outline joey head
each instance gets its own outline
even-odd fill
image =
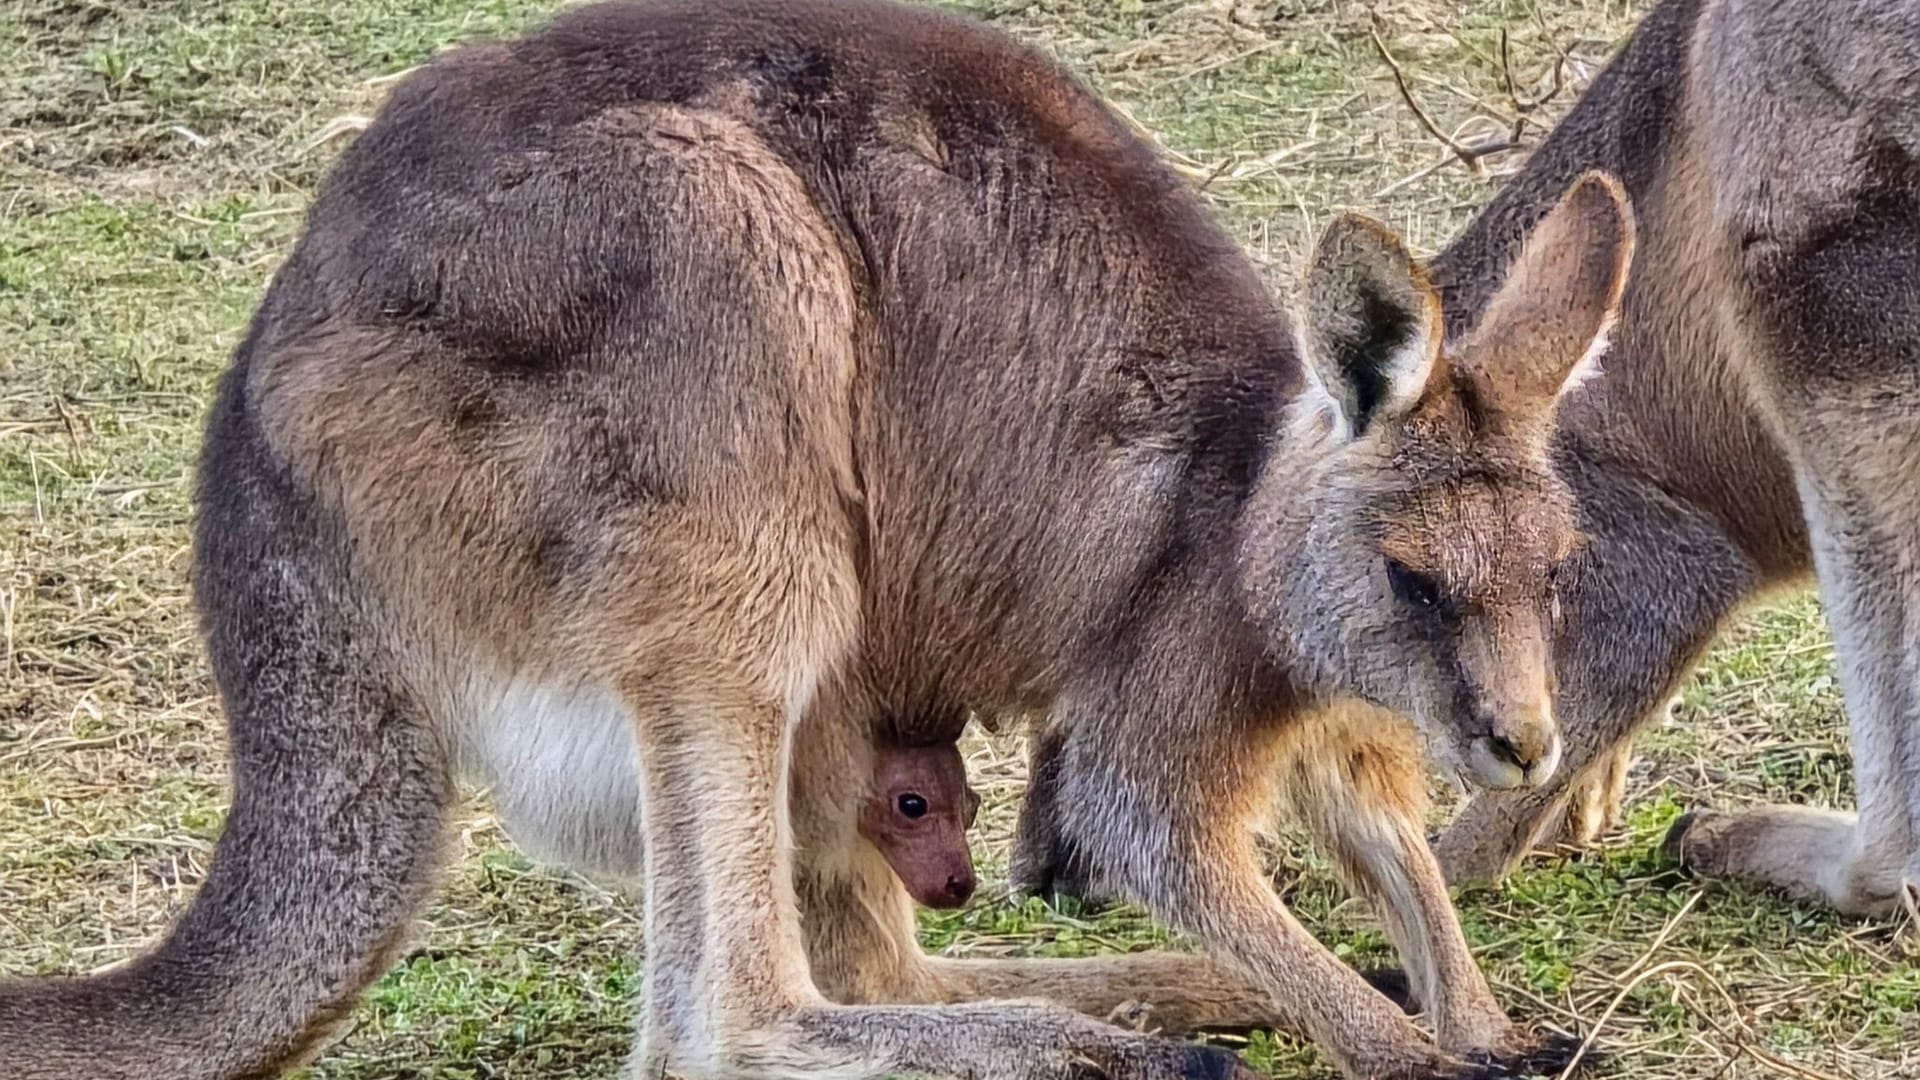
[[[873,787],[860,812],[858,832],[877,848],[917,902],[932,908],[959,908],[972,897],[977,884],[967,834],[975,819],[981,799],[968,785],[965,765],[956,745],[950,742],[920,747],[881,746],[876,752]]]

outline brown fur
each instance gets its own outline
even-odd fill
[[[1544,646],[1557,561],[1572,545],[1571,501],[1547,461],[1554,403],[1610,317],[1632,252],[1631,216],[1611,180],[1581,178],[1520,255],[1491,308],[1515,313],[1499,340],[1444,340],[1438,298],[1392,234],[1361,217],[1331,224],[1305,274],[1301,318],[1288,323],[1191,191],[1101,102],[1041,55],[961,19],[882,3],[664,0],[580,8],[524,40],[454,51],[407,79],[334,170],[219,389],[201,467],[193,581],[234,747],[235,801],[205,886],[157,949],[107,978],[0,985],[0,1073],[28,1080],[269,1076],[306,1056],[386,962],[430,884],[454,776],[480,778],[529,850],[644,879],[647,950],[632,1071],[637,1075],[1207,1078],[1246,1075],[1233,1056],[1100,1023],[1144,997],[1172,1025],[1259,1020],[1302,1028],[1352,1077],[1494,1077],[1529,1049],[1471,964],[1405,796],[1403,753],[1372,764],[1360,733],[1405,714],[1440,765],[1488,785],[1540,784],[1558,758]],[[949,963],[920,955],[903,886],[857,828],[877,743],[951,740],[958,729],[900,737],[883,717],[956,718],[967,709],[1061,717],[1049,798],[1103,812],[1060,819],[1075,864],[1199,938],[1239,974],[1216,984],[1192,956]],[[1430,1039],[1302,929],[1262,878],[1250,836],[1281,762],[1297,759],[1319,801],[1351,807],[1328,837],[1382,902],[1438,1025]]]

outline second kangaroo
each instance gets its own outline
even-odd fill
[[[1105,104],[1041,53],[964,19],[883,2],[663,0],[576,8],[528,38],[448,52],[406,79],[332,171],[219,387],[200,468],[192,582],[233,744],[234,802],[204,885],[157,948],[111,973],[0,984],[0,1073],[16,1080],[228,1080],[271,1076],[307,1058],[397,954],[435,878],[457,775],[487,780],[514,835],[547,854],[645,877],[645,945],[634,1076],[1223,1080],[1250,1075],[1231,1053],[1124,1030],[1090,1017],[1145,999],[1169,1027],[1250,1020],[1302,1029],[1352,1078],[1507,1077],[1539,1044],[1506,1016],[1473,963],[1418,816],[1416,756],[1376,747],[1416,729],[1439,766],[1488,787],[1540,784],[1559,760],[1549,644],[1557,572],[1576,544],[1571,502],[1548,457],[1559,400],[1601,348],[1629,271],[1632,217],[1612,180],[1580,177],[1536,227],[1471,334],[1448,338],[1438,295],[1391,232],[1358,216],[1329,224],[1304,275],[1299,318],[1288,320],[1197,195]],[[944,960],[920,952],[904,887],[858,829],[880,718],[965,713],[1059,716],[1053,794],[1103,811],[1066,820],[1062,842],[1091,876],[1201,939],[1243,981],[1222,984],[1205,958],[1161,953],[1068,960]],[[1293,758],[1324,838],[1383,912],[1434,1028],[1429,1036],[1297,923],[1262,874],[1252,838],[1281,763]]]

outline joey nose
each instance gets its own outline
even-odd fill
[[[963,905],[973,896],[976,885],[974,876],[970,873],[952,875],[948,880],[946,887],[947,899],[955,907]]]

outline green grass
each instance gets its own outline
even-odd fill
[[[185,595],[188,479],[208,390],[299,224],[299,213],[351,122],[375,110],[386,79],[452,41],[527,27],[552,6],[511,0],[133,0],[17,0],[0,11],[0,680],[0,973],[87,970],[125,957],[154,936],[200,880],[225,802],[222,735]],[[1845,807],[1853,798],[1830,649],[1814,603],[1798,596],[1753,614],[1716,650],[1669,723],[1642,737],[1625,831],[1584,855],[1536,859],[1506,887],[1461,897],[1465,926],[1498,989],[1518,1016],[1588,1029],[1619,999],[1601,1032],[1610,1075],[1691,1078],[1802,1075],[1889,1077],[1920,1073],[1920,957],[1911,928],[1846,921],[1758,890],[1678,878],[1652,851],[1667,823],[1690,805],[1792,800]],[[1154,132],[1281,284],[1318,224],[1338,208],[1383,214],[1425,251],[1438,248],[1522,155],[1489,158],[1492,178],[1472,176],[1410,117],[1352,2],[1181,3],[1138,0],[976,0],[968,6],[1065,57]],[[475,798],[455,862],[414,950],[376,988],[311,1078],[612,1076],[622,1058],[642,948],[631,900],[534,867],[506,844]],[[1386,39],[1436,123],[1469,139],[1505,130],[1511,110],[1497,56],[1506,29],[1522,96],[1540,94],[1562,49],[1572,84],[1582,86],[1642,8],[1601,1],[1408,0],[1380,5]],[[989,887],[969,910],[923,921],[927,947],[958,955],[1071,955],[1165,944],[1169,937],[1134,910],[1087,916],[1009,901],[998,888],[1021,771],[1017,742],[973,740],[972,763],[989,801],[980,832]],[[1390,958],[1373,919],[1335,885],[1325,860],[1294,843],[1282,885],[1309,926],[1358,964]],[[1279,1077],[1331,1075],[1297,1039],[1257,1036],[1245,1053]]]

